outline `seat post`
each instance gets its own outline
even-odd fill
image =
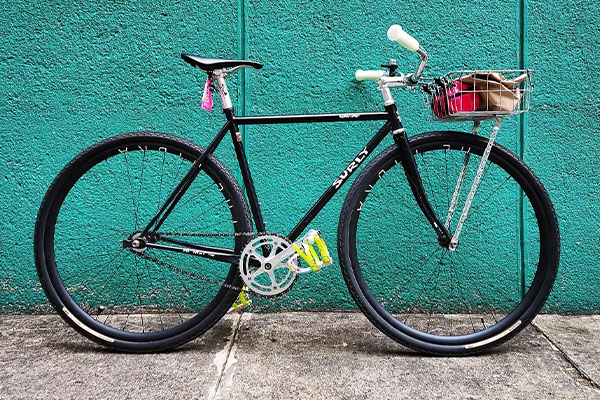
[[[232,109],[232,104],[229,92],[226,84],[225,79],[226,73],[222,70],[215,70],[212,75],[215,78],[224,109]]]

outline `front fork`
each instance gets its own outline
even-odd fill
[[[437,234],[439,244],[447,249],[451,241],[451,236],[447,229],[439,219],[432,207],[427,197],[414,156],[412,151],[404,128],[400,128],[393,130],[393,137],[399,148],[400,156],[406,177],[416,201],[426,218]]]
[[[493,130],[483,154],[459,219],[453,234],[448,233],[461,191],[471,153],[466,152],[463,162],[463,166],[459,174],[446,219],[446,223],[442,224],[427,197],[414,156],[405,131],[399,118],[392,122],[393,136],[399,147],[399,151],[406,176],[416,201],[428,221],[435,231],[438,237],[438,241],[441,246],[453,251],[458,247],[460,235],[482,176],[497,134],[502,123],[502,118],[498,117],[495,122]],[[475,121],[472,134],[477,134],[479,127],[479,121]],[[391,105],[396,116],[395,106]]]

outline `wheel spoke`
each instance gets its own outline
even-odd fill
[[[139,228],[139,220],[137,210],[138,212],[138,206],[137,208],[133,193],[134,192],[132,183],[129,163],[127,157],[127,152],[126,150],[123,154],[126,166],[126,170],[128,179],[129,186],[131,198],[131,207],[132,205],[135,221],[135,229],[138,230]]]

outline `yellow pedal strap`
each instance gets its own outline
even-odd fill
[[[228,312],[238,311],[252,304],[252,300],[247,296],[248,289],[245,285],[240,293],[239,293],[237,298]]]
[[[319,232],[315,230],[310,230],[298,244],[293,243],[293,248],[298,254],[308,265],[313,271],[317,272],[325,265],[332,265],[332,259],[325,243]],[[313,244],[317,244],[318,253],[313,246]]]

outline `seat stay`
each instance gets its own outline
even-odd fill
[[[226,134],[230,129],[230,124],[228,121],[221,129],[217,135],[201,155],[193,164],[190,169],[184,177],[164,203],[160,209],[146,226],[142,232],[142,236],[146,236],[151,229],[155,231],[159,229],[181,198],[190,186],[200,171],[206,157],[214,152]]]

